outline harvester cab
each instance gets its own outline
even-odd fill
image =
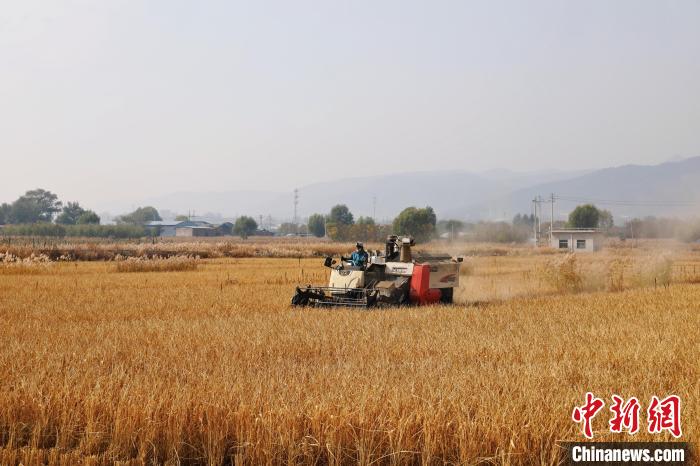
[[[459,270],[462,259],[440,254],[415,254],[412,250],[415,243],[412,237],[391,235],[387,239],[384,251],[370,251],[366,266],[356,266],[347,258],[341,256],[339,263],[329,256],[325,260],[323,265],[331,269],[328,286],[315,286],[297,287],[291,304],[298,306],[333,306],[365,308],[375,306],[392,306],[408,304],[452,303],[454,290],[459,284]]]

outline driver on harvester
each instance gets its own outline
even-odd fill
[[[368,259],[368,255],[364,248],[363,243],[357,241],[356,246],[356,251],[353,252],[350,258],[350,261],[353,266],[361,267],[365,267],[367,263]]]

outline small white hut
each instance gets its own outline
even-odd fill
[[[552,230],[551,241],[551,247],[559,249],[565,249],[571,252],[593,252],[599,250],[602,246],[603,235],[598,229],[590,228],[567,228],[563,229],[556,229]]]

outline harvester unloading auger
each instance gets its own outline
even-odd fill
[[[367,308],[374,306],[393,306],[407,304],[423,305],[437,303],[452,303],[454,290],[459,284],[459,273],[462,257],[454,258],[445,254],[414,254],[411,249],[414,244],[412,237],[391,236],[387,238],[385,251],[370,251],[366,267],[354,266],[347,258],[341,257],[339,263],[327,256],[323,265],[332,269],[328,286],[315,286],[297,287],[291,304],[298,306],[331,306]]]

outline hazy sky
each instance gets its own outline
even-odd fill
[[[352,175],[440,169],[572,169],[636,163],[657,163],[673,158],[700,155],[700,1],[465,1],[154,1],[149,0],[2,1],[0,29],[0,201],[10,201],[29,188],[45,187],[66,200],[79,200],[86,206],[124,196],[131,198],[185,190],[288,189],[312,182]]]

